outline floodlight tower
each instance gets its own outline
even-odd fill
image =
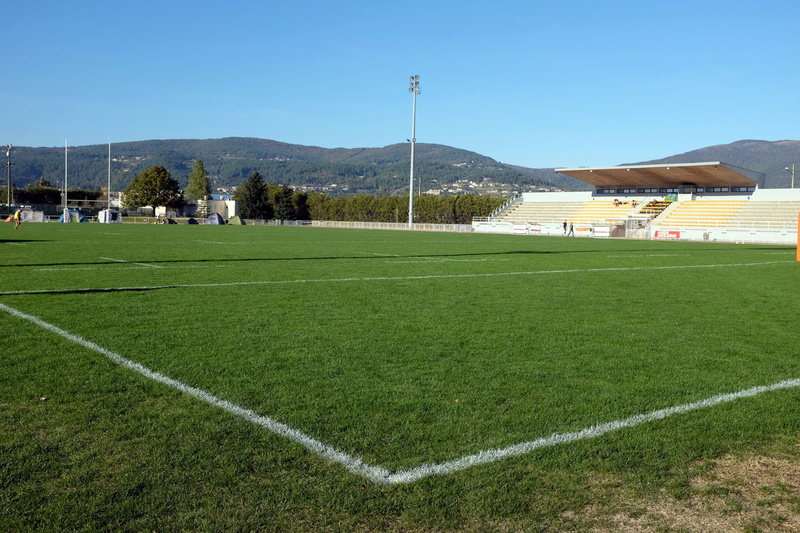
[[[64,190],[63,194],[64,198],[63,217],[63,222],[65,223],[69,222],[68,197],[67,198],[68,184],[68,143],[66,138],[65,140],[65,149],[64,153],[65,157],[65,165],[64,186]]]
[[[416,118],[416,97],[420,92],[419,75],[414,75],[409,77],[410,83],[409,91],[413,94],[412,118],[411,151],[410,174],[409,199],[409,218],[408,216],[409,229],[413,229],[413,209],[414,187],[414,172],[415,144],[416,140],[415,136]]]
[[[110,221],[111,197],[110,199],[111,175],[111,144],[109,141],[108,146],[108,173],[107,196],[107,201],[106,222],[109,223]]]
[[[8,182],[7,187],[7,202],[10,211],[12,202],[11,175],[11,168],[12,164],[10,159],[10,155],[12,147],[12,144],[7,144],[7,176]]]

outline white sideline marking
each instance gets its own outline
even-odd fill
[[[161,266],[138,262],[135,262],[119,259],[104,257],[100,257],[100,259],[121,263],[138,265],[146,267],[155,268],[162,268]]]
[[[629,254],[627,255],[610,255],[606,257],[611,258],[630,258],[651,257],[687,257],[692,254],[653,254],[639,255]]]
[[[303,446],[314,453],[330,461],[341,464],[348,470],[373,480],[383,479],[391,473],[387,470],[368,465],[358,458],[340,451],[282,423],[248,409],[219,398],[203,390],[195,388],[156,372],[140,364],[125,358],[92,342],[70,333],[35,316],[32,316],[0,303],[0,308],[10,314],[29,321],[70,341],[102,354],[118,364],[134,371],[150,379],[190,395],[202,401],[263,427],[276,434],[287,438]]]
[[[599,424],[574,432],[555,434],[545,438],[520,443],[504,448],[483,451],[448,462],[430,465],[425,464],[412,469],[392,474],[387,478],[386,483],[410,483],[425,477],[448,474],[482,464],[493,462],[506,458],[524,454],[538,449],[600,436],[625,428],[633,427],[649,422],[663,419],[674,415],[711,407],[743,398],[752,397],[771,391],[800,387],[800,379],[791,379],[765,386],[758,386],[731,393],[721,394],[698,401],[653,411],[643,414],[635,415],[625,419]]]
[[[378,256],[383,257],[400,257],[400,255],[394,254],[377,253],[373,252],[362,252],[360,251],[355,253]]]
[[[563,444],[600,436],[625,428],[632,428],[648,422],[659,420],[678,414],[711,407],[743,398],[753,397],[772,391],[800,387],[800,379],[791,379],[764,386],[757,386],[731,393],[720,394],[701,400],[632,416],[625,419],[599,424],[574,432],[555,434],[548,437],[520,443],[504,448],[486,450],[450,461],[437,464],[424,464],[412,469],[392,473],[386,468],[367,464],[361,458],[342,452],[287,425],[217,397],[210,393],[175,380],[119,355],[79,336],[70,333],[39,318],[22,312],[0,303],[0,308],[10,314],[29,321],[70,341],[102,354],[118,364],[134,371],[143,376],[185,393],[234,415],[258,425],[278,435],[285,437],[327,460],[339,464],[352,473],[360,475],[377,484],[407,484],[435,475],[446,475],[480,465],[528,453],[537,449]]]
[[[730,267],[755,266],[783,264],[796,262],[795,261],[776,261],[748,263],[663,266],[635,267],[618,267],[582,269],[527,271],[491,273],[454,274],[411,276],[363,277],[346,278],[281,280],[243,281],[239,282],[182,284],[101,288],[45,289],[21,291],[8,291],[0,292],[0,296],[57,293],[73,291],[91,292],[138,290],[149,290],[183,288],[205,288],[258,285],[276,285],[310,283],[330,283],[372,281],[397,281],[439,279],[451,279],[485,277],[511,276],[574,273],[592,272],[635,271]]]
[[[387,264],[417,264],[422,263],[426,264],[431,263],[468,262],[492,262],[499,261],[497,262],[508,261],[508,259],[498,258],[487,258],[465,259],[429,258],[421,258],[421,260],[391,261],[387,261]]]
[[[99,270],[103,270],[107,272],[112,271],[106,267],[81,267],[77,268],[65,267],[60,267],[58,268],[36,268],[32,271],[41,271],[64,272]],[[160,266],[156,268],[171,269],[183,269],[206,268],[228,268],[230,265],[184,265],[180,266]],[[124,267],[124,270],[141,270],[153,268],[156,265],[147,265],[145,266],[130,266]],[[136,263],[125,263],[131,265],[136,265]]]

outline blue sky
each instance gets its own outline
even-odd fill
[[[6,52],[0,72],[0,144],[50,146],[98,144],[155,139],[253,137],[331,148],[378,147],[405,141],[411,134],[412,97],[408,90],[408,75],[420,74],[422,91],[417,100],[417,142],[444,144],[481,153],[505,163],[534,167],[606,166],[648,160],[743,139],[779,140],[799,138],[800,48],[800,1],[626,1],[528,0],[395,2],[350,0],[234,1],[47,2],[10,2],[3,7],[0,40]]]

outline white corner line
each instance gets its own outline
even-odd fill
[[[70,341],[103,355],[120,365],[134,371],[147,378],[178,390],[299,444],[320,457],[343,466],[348,471],[361,476],[377,484],[408,484],[430,476],[450,474],[473,467],[528,453],[539,449],[600,436],[625,428],[635,427],[645,423],[696,410],[703,409],[745,398],[753,397],[772,391],[800,387],[800,379],[790,379],[764,386],[751,387],[737,392],[720,394],[701,400],[632,416],[624,419],[595,425],[573,432],[554,434],[548,437],[515,444],[509,447],[487,450],[438,464],[424,464],[411,469],[394,472],[382,467],[367,464],[361,458],[341,451],[283,423],[217,397],[206,391],[188,385],[152,370],[83,338],[72,334],[35,316],[27,314],[1,303],[0,310],[17,317],[31,322]]]
[[[505,448],[486,450],[454,460],[437,464],[425,465],[392,474],[384,481],[387,483],[408,483],[434,475],[444,475],[479,465],[498,461],[503,459],[528,453],[538,449],[600,436],[625,428],[630,428],[649,422],[663,419],[673,415],[711,407],[743,398],[753,397],[765,393],[781,389],[800,387],[800,379],[791,379],[765,386],[758,386],[731,393],[720,394],[698,401],[657,410],[648,413],[635,415],[625,419],[594,425],[575,432],[555,434],[548,437],[526,442],[522,442]]]
[[[136,372],[145,377],[192,396],[204,402],[265,428],[274,433],[299,444],[321,457],[344,466],[348,470],[372,480],[384,479],[391,473],[387,470],[366,464],[359,458],[346,454],[287,425],[248,409],[219,398],[206,391],[193,387],[154,371],[139,363],[132,361],[81,337],[70,333],[35,316],[27,314],[1,303],[0,309],[12,315],[29,321],[68,340],[105,356],[120,365]]]

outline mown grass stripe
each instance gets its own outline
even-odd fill
[[[0,296],[105,292],[144,291],[183,288],[206,288],[240,286],[297,284],[306,283],[332,283],[382,281],[400,281],[442,279],[456,279],[490,277],[536,275],[574,273],[614,272],[625,271],[669,270],[701,268],[744,267],[792,263],[796,261],[771,261],[764,262],[696,265],[674,265],[642,267],[620,267],[526,271],[487,273],[453,274],[441,274],[414,276],[358,277],[344,278],[328,278],[285,280],[264,280],[214,283],[180,284],[102,288],[48,289],[12,291],[0,291]]]

